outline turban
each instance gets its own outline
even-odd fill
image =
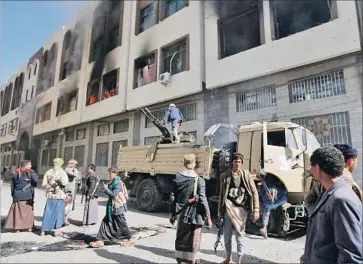
[[[356,158],[358,155],[357,149],[347,144],[335,144],[334,147],[338,149],[343,153],[345,161],[346,161],[352,158]]]
[[[54,166],[57,167],[61,167],[64,163],[63,159],[59,158],[54,158],[53,161]]]

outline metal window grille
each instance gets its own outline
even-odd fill
[[[326,115],[315,116],[292,119],[291,118],[291,122],[301,125],[305,127],[315,135],[321,146],[332,146],[340,143],[351,144],[351,137],[349,120],[349,116],[348,112],[341,112],[339,113],[334,113]]]
[[[49,155],[49,150],[43,150],[42,155],[41,164],[42,166],[46,166],[48,165]]]
[[[108,142],[104,143],[98,143],[96,146],[96,158],[95,165],[98,166],[107,167],[108,165]]]
[[[71,159],[73,158],[73,147],[68,147],[64,149],[64,161],[67,162]]]
[[[129,119],[123,119],[125,120],[121,120],[114,123],[113,132],[114,133],[118,133],[127,132],[129,129]]]
[[[51,149],[50,152],[49,160],[48,164],[49,166],[53,166],[53,159],[57,157],[57,149]]]
[[[117,166],[117,157],[120,145],[121,146],[126,147],[128,144],[128,140],[122,140],[118,141],[114,141],[112,145],[112,161],[111,166]]]
[[[79,166],[84,166],[84,160],[85,150],[85,146],[76,146],[75,149],[75,160],[77,160]]]
[[[312,100],[326,98],[334,96],[341,95],[346,93],[345,86],[344,75],[343,70],[334,72],[328,73],[317,76],[296,81],[288,85],[289,91],[290,103],[294,103],[302,101]]]
[[[242,112],[253,111],[259,109],[276,106],[276,92],[275,88],[269,87],[267,88],[257,89],[249,92],[237,93],[236,96],[236,106],[237,112]]]
[[[99,125],[98,128],[98,136],[102,136],[109,135],[110,133],[109,129],[110,130],[109,124],[102,124],[104,125]]]

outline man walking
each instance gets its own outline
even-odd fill
[[[184,117],[180,110],[174,105],[176,104],[170,104],[168,109],[165,114],[163,119],[165,125],[168,121],[169,119],[169,117],[172,125],[172,130],[174,135],[177,142],[178,144],[180,141],[180,139],[178,133],[178,129],[180,126],[181,121],[185,118]]]
[[[357,184],[354,182],[352,174],[355,169],[357,165],[358,154],[357,149],[347,144],[337,144],[333,146],[341,151],[344,157],[345,162],[345,166],[344,171],[342,177],[348,182],[352,185],[353,189],[362,201],[362,192]],[[304,201],[304,203],[310,215],[319,197],[325,190],[323,185],[313,179],[311,188],[309,192]]]
[[[333,147],[326,147],[315,150],[310,158],[311,172],[315,180],[323,185],[325,191],[311,212],[306,238],[305,250],[301,261],[306,264],[331,263],[363,263],[362,242],[362,204],[352,189],[352,186],[342,176],[345,165],[344,157],[341,151]]]
[[[251,212],[253,221],[257,221],[260,217],[259,208],[259,195],[255,183],[248,170],[242,170],[243,159],[243,155],[239,153],[235,153],[233,156],[233,165],[232,170],[229,171],[220,175],[220,188],[218,208],[218,217],[224,217],[224,236],[226,255],[226,260],[222,263],[232,263],[232,252],[231,243],[233,232],[235,233],[237,243],[238,263],[241,263],[243,255],[243,238],[245,229],[246,219],[248,215],[248,210]]]

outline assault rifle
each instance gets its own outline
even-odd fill
[[[224,219],[223,217],[219,217],[218,220],[217,224],[216,225],[218,229],[217,239],[214,245],[214,250],[216,254],[218,246],[220,243],[223,248],[223,246],[221,240],[222,235],[223,235]]]

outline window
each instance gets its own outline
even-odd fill
[[[49,120],[50,120],[51,110],[51,102],[37,109],[36,120],[36,124],[39,123]]]
[[[28,81],[31,77],[31,67],[29,67],[28,72]]]
[[[93,45],[92,56],[93,60],[96,60],[103,56],[104,44],[104,39],[102,35],[101,37],[100,37],[94,41]]]
[[[144,145],[151,145],[154,141],[159,139],[161,137],[159,136],[151,136],[149,137],[145,137],[144,140]]]
[[[34,90],[34,86],[32,86],[31,95],[30,99],[34,98],[33,97]]]
[[[86,129],[78,129],[77,131],[76,140],[81,140],[86,138]]]
[[[173,14],[177,12],[186,6],[187,2],[187,0],[166,0],[165,7],[165,17],[171,16]]]
[[[64,150],[64,162],[68,162],[69,160],[73,158],[73,147],[66,147]]]
[[[15,82],[13,95],[12,100],[11,110],[13,110],[19,107],[21,102],[22,93],[23,87],[23,81],[24,75],[22,72],[19,77],[16,78]]]
[[[95,164],[96,166],[107,167],[108,165],[108,142],[104,143],[100,143],[96,144],[96,159]]]
[[[43,67],[46,67],[47,66],[48,58],[48,51],[45,51],[44,55],[43,56]]]
[[[65,79],[67,77],[68,65],[68,61],[67,61],[63,63],[61,76],[61,80]]]
[[[105,99],[109,98],[113,96],[117,95],[118,91],[118,69],[116,69],[108,73],[103,76],[103,91],[102,98]]]
[[[85,146],[76,146],[75,149],[75,160],[79,161],[78,162],[79,167],[80,166],[84,166],[84,158],[85,150]]]
[[[152,3],[145,7],[140,10],[140,31],[139,33],[143,32],[157,23],[157,17],[156,13],[157,11],[156,9],[157,5],[157,1],[152,1]]]
[[[155,50],[155,52],[137,59],[135,61],[135,83],[134,87],[137,88],[148,84],[156,81],[157,79],[157,63],[156,59],[157,57],[157,53]]]
[[[126,119],[122,120],[115,122],[113,128],[113,132],[114,134],[119,133],[127,132],[129,129],[129,119]]]
[[[110,30],[109,35],[108,46],[109,44],[108,51],[114,50],[113,49],[120,45],[120,40],[119,25],[116,25],[115,27]]]
[[[291,122],[298,124],[307,128],[311,132],[313,133],[322,147],[327,146],[332,146],[335,144],[343,143],[346,144],[351,144],[351,136],[350,129],[349,116],[348,112],[342,112],[338,113],[334,113],[325,115],[321,115],[313,116],[291,119]]]
[[[161,71],[162,73],[166,72],[170,72],[172,74],[176,74],[180,72],[188,70],[188,64],[189,58],[188,60],[187,43],[187,37],[182,40],[177,42],[177,43],[170,46],[162,49],[163,66]],[[171,63],[171,70],[170,67],[170,61]]]
[[[236,95],[236,108],[237,112],[242,112],[253,111],[259,109],[276,106],[276,93],[275,88],[270,87],[268,88],[256,89],[252,91],[248,92],[238,93]]]
[[[5,88],[5,92],[3,102],[4,102],[2,108],[2,116],[6,115],[9,111],[10,110],[10,106],[13,90],[13,83],[11,83]]]
[[[333,72],[292,82],[288,85],[289,91],[290,103],[294,103],[304,101],[326,98],[334,96],[341,95],[346,93],[345,86],[345,82],[344,77],[343,70]]]
[[[332,14],[336,12],[336,1],[326,0],[314,0],[294,1],[274,0],[269,3],[271,3],[271,7],[274,24],[272,27],[275,32],[275,38],[280,39],[314,27],[329,22],[333,18]]]
[[[78,93],[78,89],[74,91],[66,94],[62,96],[58,99],[57,111],[57,115],[56,116],[62,115],[76,110],[77,108]]]
[[[17,131],[18,127],[18,118],[16,118],[12,120],[9,123],[9,127],[8,131],[9,129],[8,133],[11,134],[15,133]]]
[[[54,144],[58,143],[59,137],[58,135],[52,135],[51,138],[51,143]]]
[[[192,104],[180,105],[182,106],[177,106],[182,113],[184,117],[185,121],[197,120],[197,104],[195,103],[190,103]],[[163,120],[165,114],[167,109],[162,109],[160,110],[152,111],[152,113],[155,117],[156,119],[160,121]],[[153,127],[153,124],[146,118],[145,128]]]
[[[25,101],[24,100],[25,104],[28,100],[28,94],[29,92],[27,88],[26,92]]]
[[[71,40],[71,32],[69,31],[67,31],[66,35],[65,33],[64,42],[64,49],[67,50],[70,48]]]
[[[48,166],[49,154],[49,150],[43,150],[42,154],[41,165],[44,166]]]
[[[51,166],[53,166],[53,159],[57,157],[57,149],[51,149],[50,152],[49,161],[48,165]]]
[[[74,133],[75,135],[74,131],[67,131],[65,134],[65,140],[66,142],[71,141],[75,140],[74,139]]]
[[[90,83],[88,86],[87,92],[88,96],[87,95],[88,101],[87,99],[86,105],[91,105],[99,101],[99,95],[100,85],[100,81],[99,79]]]
[[[37,68],[38,64],[36,62],[34,69],[34,74],[33,72],[34,76],[37,72]]]
[[[7,132],[7,123],[6,123],[2,125],[0,129],[0,135],[1,137],[5,137]]]
[[[126,147],[128,145],[128,141],[126,140],[122,140],[120,141],[114,141],[112,145],[112,157],[111,166],[117,166],[117,159],[118,153],[120,146]]]
[[[107,122],[107,124],[103,124],[98,126],[98,131],[97,136],[102,136],[109,135],[110,133],[110,126]]]
[[[220,49],[220,58],[224,58],[256,47],[261,45],[260,15],[260,11],[258,1],[248,1],[240,1],[240,5],[236,6],[236,10],[231,10],[229,14],[219,20],[218,25]]]

